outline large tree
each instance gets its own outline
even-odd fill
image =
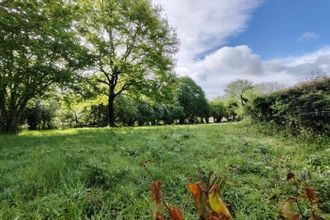
[[[180,120],[180,124],[184,123],[184,120],[188,118],[189,122],[194,122],[197,117],[204,118],[208,118],[209,110],[209,106],[204,92],[201,87],[196,84],[191,78],[187,77],[183,77],[178,80],[177,96],[176,98],[178,103],[183,109],[184,114],[183,114],[181,119]]]
[[[82,52],[81,48],[74,36],[73,25],[73,20],[76,16],[75,12],[77,7],[65,0],[49,0],[45,1],[33,0],[5,0],[0,2],[0,109],[0,131],[13,133],[17,131],[20,120],[28,102],[33,98],[42,96],[52,86],[70,81],[73,77],[74,71],[82,67],[82,62],[86,56]]]
[[[102,93],[108,97],[108,125],[115,126],[115,108],[114,110],[115,99],[125,91],[141,92],[144,94],[151,94],[152,88],[160,90],[169,81],[172,64],[172,57],[176,50],[176,39],[175,34],[168,24],[166,20],[161,17],[159,7],[152,6],[149,0],[96,0],[94,1],[82,1],[85,17],[81,30],[82,41],[89,50],[94,54],[95,60],[95,64],[94,69],[99,78],[98,79]]]

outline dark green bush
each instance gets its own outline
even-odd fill
[[[26,108],[24,116],[24,121],[25,119],[29,129],[30,130],[49,129],[50,129],[53,127],[51,121],[52,123],[53,116],[54,116],[50,109],[47,108],[47,107],[40,105],[35,105],[35,106],[28,108]]]
[[[247,111],[253,120],[259,122],[272,122],[281,128],[285,128],[289,130],[294,134],[309,133],[316,134],[329,133],[330,125],[330,77],[325,78],[303,83],[291,88],[265,96],[257,97],[247,109]]]

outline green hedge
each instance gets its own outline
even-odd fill
[[[271,122],[282,128],[288,129],[294,134],[308,133],[323,134],[329,134],[330,126],[330,77],[320,79],[303,83],[291,88],[264,96],[256,98],[248,108],[248,113],[254,121],[263,122]]]

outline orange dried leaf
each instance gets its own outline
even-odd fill
[[[200,183],[192,183],[187,185],[188,189],[191,193],[194,199],[196,208],[199,214],[201,214],[203,211],[203,191],[202,187]]]
[[[183,220],[183,218],[184,220],[183,215],[180,209],[176,207],[172,206],[171,205],[168,209],[168,212],[172,220]]]
[[[152,197],[152,201],[153,201],[159,204],[159,202],[160,204],[162,200],[161,193],[161,185],[160,181],[152,181],[151,186]]]
[[[290,180],[295,177],[295,174],[291,172],[290,171],[287,175],[287,180]]]
[[[222,200],[218,193],[218,190],[220,188],[216,185],[214,185],[211,189],[209,194],[208,197],[211,209],[222,219],[231,219],[231,215],[228,209],[225,204]]]
[[[305,185],[304,190],[304,192],[307,198],[308,198],[310,202],[314,204],[317,203],[318,200],[315,190],[311,187],[307,185]]]
[[[158,181],[152,181],[151,186],[151,192],[152,202],[153,210],[152,214],[153,218],[151,219],[156,220],[163,220],[164,218],[163,216],[159,214],[159,213],[162,208],[162,202],[161,187],[161,183]]]
[[[280,211],[280,215],[286,219],[287,220],[299,220],[300,218],[299,219],[299,214],[293,209],[292,204],[292,199],[290,198],[286,200],[285,200],[281,207]]]

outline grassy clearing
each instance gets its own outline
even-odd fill
[[[158,164],[149,166],[156,178],[161,180],[166,200],[181,207],[184,211],[186,219],[196,219],[193,202],[186,188],[187,183],[203,179],[211,169],[224,179],[225,183],[221,190],[224,200],[231,205],[237,219],[275,219],[281,202],[293,189],[285,180],[288,170],[306,176],[307,180],[318,192],[321,198],[322,209],[330,213],[330,156],[329,139],[324,139],[316,143],[306,142],[302,140],[264,134],[249,125],[240,123],[223,124],[122,128],[77,129],[31,132],[24,132],[17,136],[0,135],[0,219],[66,219],[89,218],[93,216],[97,219],[150,219],[151,208],[149,191],[151,179],[140,164],[146,160],[155,160]]]

